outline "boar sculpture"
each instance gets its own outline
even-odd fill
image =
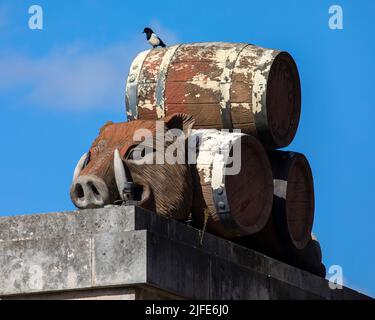
[[[205,192],[201,186],[210,186],[206,181],[207,176],[199,176],[196,163],[191,158],[191,149],[198,152],[193,154],[193,158],[199,154],[203,160],[211,159],[206,155],[212,153],[212,144],[207,144],[207,151],[204,143],[196,139],[200,131],[191,132],[194,122],[192,116],[180,113],[168,116],[161,121],[149,120],[133,120],[129,122],[117,123],[108,122],[100,130],[99,134],[88,151],[80,159],[74,171],[73,181],[70,190],[71,199],[78,208],[95,208],[118,203],[135,204],[165,217],[183,221],[191,220],[191,225],[202,229],[207,223],[207,231],[226,238],[230,238],[237,243],[323,277],[325,276],[325,268],[321,261],[321,253],[319,244],[313,237],[305,248],[301,250],[284,248],[280,256],[271,250],[277,245],[284,246],[275,235],[260,230],[254,231],[260,246],[248,237],[253,231],[238,237],[230,237],[223,233],[218,226],[223,226],[225,233],[231,228],[236,235],[243,228],[235,219],[245,212],[248,217],[257,216],[258,210],[239,210],[237,216],[233,210],[228,214],[222,215],[227,219],[224,225],[221,214],[216,214],[216,219],[211,210],[207,210],[207,205],[212,197],[209,193],[205,202],[204,196]],[[241,180],[254,182],[254,174],[249,168],[268,176],[265,171],[260,171],[259,164],[266,163],[253,152],[248,152],[259,149],[243,138],[244,145],[256,149],[247,149],[249,158],[245,158],[245,171],[232,176],[233,184],[238,190]],[[177,157],[169,150],[175,150],[176,140],[182,143],[184,152]],[[211,166],[211,162],[203,161],[210,172],[219,167]],[[215,142],[216,134],[210,134],[210,143]],[[215,159],[221,159],[222,151],[215,153]],[[250,197],[245,195],[241,199],[248,202]],[[215,178],[220,177],[220,171],[215,171]],[[235,142],[235,134],[230,138]],[[251,160],[256,164],[251,167]],[[263,195],[266,189],[262,188]]]
[[[159,164],[154,160],[165,156],[165,150],[173,143],[173,139],[168,136],[169,132],[178,131],[184,133],[181,137],[187,140],[194,122],[193,118],[185,114],[174,114],[158,122],[154,120],[136,120],[128,122],[118,123],[107,122],[100,130],[99,135],[93,143],[89,151],[83,155],[76,166],[70,191],[70,195],[75,206],[82,209],[100,207],[126,200],[126,188],[133,188],[132,199],[141,207],[156,212],[161,215],[179,220],[187,220],[191,211],[192,201],[192,178],[190,166],[184,160],[172,164],[165,161]],[[161,129],[165,135],[162,140],[156,132]],[[150,139],[146,139],[144,132],[151,133]],[[141,153],[142,162],[136,156]],[[153,163],[144,163],[147,158]],[[158,144],[162,148],[155,148]]]

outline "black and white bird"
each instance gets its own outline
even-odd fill
[[[146,35],[147,41],[150,42],[148,43],[154,47],[152,48],[156,48],[157,46],[166,47],[166,46],[162,40],[155,34],[151,28],[145,27],[143,33],[147,34]]]

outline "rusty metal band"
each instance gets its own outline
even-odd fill
[[[215,154],[212,165],[211,178],[216,177],[220,177],[221,180],[220,187],[216,188],[212,185],[213,180],[211,180],[212,193],[216,211],[221,222],[224,226],[227,231],[232,233],[235,236],[240,236],[245,235],[248,233],[242,229],[233,218],[226,191],[225,184],[226,167],[227,159],[224,162],[220,161],[221,154],[221,150],[218,150],[219,152]],[[226,139],[222,139],[223,143],[227,144]],[[228,144],[229,147],[232,140]],[[228,152],[229,155],[229,149]]]
[[[138,118],[138,107],[137,109],[138,101],[138,82],[144,61],[151,50],[147,50],[140,53],[138,55],[134,60],[130,68],[126,86],[126,112],[128,120],[133,120]]]
[[[169,66],[172,59],[176,51],[181,45],[175,45],[168,48],[162,59],[159,69],[155,93],[156,106],[156,110],[157,118],[164,118],[166,114],[165,103],[165,92],[166,80]]]
[[[220,90],[221,94],[220,103],[220,110],[223,128],[226,129],[232,130],[233,128],[231,109],[230,95],[232,83],[232,74],[239,56],[242,51],[249,44],[241,44],[229,50],[222,73],[220,77]],[[233,58],[231,59],[232,54],[233,54]]]
[[[217,188],[214,188],[211,180],[211,184],[214,201],[216,207],[216,211],[219,215],[226,214],[230,214],[231,211],[230,208],[226,193],[225,186],[225,178],[224,173],[225,175],[225,169],[219,159],[220,155],[220,151],[219,150],[219,154],[215,154],[213,160],[212,166],[212,170],[211,174],[213,178],[214,174],[217,177],[221,177],[221,186]]]
[[[240,236],[245,235],[248,233],[242,229],[233,218],[227,196],[226,189],[224,185],[224,174],[225,168],[222,168],[223,176],[223,186],[216,189],[212,189],[213,198],[217,214],[221,222],[224,226],[227,231],[233,234],[233,236]],[[216,165],[214,160],[213,167]]]

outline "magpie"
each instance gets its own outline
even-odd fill
[[[166,46],[162,40],[155,34],[151,28],[145,27],[143,33],[147,34],[146,35],[147,40],[153,47],[154,48],[158,47],[156,46],[166,47]]]

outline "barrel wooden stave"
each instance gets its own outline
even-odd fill
[[[326,269],[322,261],[322,253],[320,243],[314,235],[311,235],[310,239],[304,249],[300,250],[296,250],[288,255],[285,260],[288,263],[292,265],[324,278],[326,275]]]
[[[298,126],[300,107],[300,88],[298,72],[292,57],[287,53],[240,43],[196,43],[176,46],[172,48],[151,50],[144,60],[140,79],[142,88],[138,91],[137,116],[129,112],[128,118],[152,119],[160,118],[175,112],[182,112],[192,114],[196,121],[195,128],[237,128],[260,139],[267,148],[284,147],[292,141]],[[167,50],[173,50],[173,54],[169,59],[165,59]],[[157,103],[157,97],[162,94],[163,98]],[[128,112],[131,107],[127,104]],[[144,72],[143,69],[152,69]],[[163,88],[157,91],[158,86]],[[164,74],[165,79],[159,75]]]
[[[274,150],[268,153],[272,168],[274,180],[274,197],[272,215],[279,237],[285,244],[285,246],[294,247],[298,249],[303,249],[307,244],[309,240],[313,225],[314,215],[314,193],[313,178],[310,166],[305,156],[300,153]]]
[[[326,270],[324,265],[322,262],[322,254],[320,245],[315,236],[310,236],[310,237],[306,245],[303,249],[298,249],[294,247],[285,247],[284,244],[277,235],[274,224],[268,222],[264,228],[258,233],[233,239],[233,241],[238,244],[264,254],[278,260],[293,266],[307,271],[324,278],[326,274]]]
[[[199,135],[202,137],[197,160],[196,171],[194,175],[195,191],[192,213],[201,229],[204,224],[206,210],[208,210],[207,230],[222,237],[231,238],[254,233],[262,229],[268,220],[272,206],[272,196],[273,192],[271,167],[265,151],[259,142],[254,138],[244,134],[224,132],[216,130],[195,130],[192,137]],[[215,159],[219,147],[227,145],[228,140],[233,144],[233,153],[241,146],[241,168],[238,174],[228,175],[228,167],[223,166],[217,169]],[[225,202],[225,209],[220,212],[219,207],[220,201]],[[223,195],[217,192],[219,184]]]
[[[321,262],[321,255],[317,254],[320,249],[316,242],[316,238],[311,238],[311,232],[313,224],[314,212],[314,193],[311,169],[305,156],[299,153],[294,152],[276,151],[268,151],[273,174],[274,184],[274,195],[273,199],[272,212],[266,224],[263,229],[256,233],[235,239],[237,243],[267,255],[284,262],[303,269],[318,275],[323,275],[325,271],[324,267]]]
[[[137,94],[138,98],[138,118],[140,119],[149,120],[158,118],[157,111],[155,107],[156,103],[156,89],[158,77],[160,70],[160,63],[166,52],[165,50],[161,49],[155,49],[150,51],[146,58],[143,62],[143,65],[139,77],[139,81]]]
[[[220,110],[218,109],[216,104],[209,103],[205,104],[205,108],[202,108],[201,105],[192,103],[193,104],[184,104],[184,108],[187,114],[193,114],[196,121],[200,121],[200,123],[204,123],[204,125],[200,125],[200,129],[217,129],[217,121],[214,119],[220,118]],[[179,113],[181,108],[181,104],[168,104],[168,113],[172,114],[175,113]]]

